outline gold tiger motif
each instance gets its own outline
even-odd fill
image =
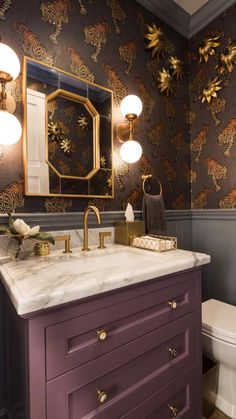
[[[236,117],[235,117],[231,119],[224,130],[218,135],[218,141],[220,145],[227,145],[227,149],[224,151],[224,155],[226,156],[230,156],[230,151],[232,147],[234,144],[234,138],[236,134]]]
[[[213,98],[212,102],[208,105],[207,109],[211,112],[211,115],[215,123],[215,127],[216,126],[220,125],[221,121],[216,115],[221,112],[225,112],[226,100],[223,98],[215,97],[217,98]]]
[[[128,95],[128,90],[126,86],[119,77],[117,73],[115,71],[111,66],[107,64],[104,68],[108,78],[108,83],[111,89],[113,90],[114,94],[114,100],[117,106],[119,106],[121,101],[124,97]]]
[[[119,152],[115,151],[114,154],[114,163],[115,177],[116,181],[118,184],[119,188],[121,191],[125,189],[125,187],[123,183],[122,184],[122,179],[123,177],[127,177],[129,174],[129,164],[126,163],[121,157]]]
[[[234,209],[236,206],[236,189],[233,189],[219,201],[219,207],[223,209]]]
[[[57,40],[62,30],[62,23],[68,23],[69,17],[69,13],[72,9],[70,0],[55,0],[51,2],[42,2],[40,6],[40,8],[42,15],[42,19],[44,22],[48,22],[54,26],[55,27],[55,31],[51,34],[49,36],[50,40],[55,44],[57,44]]]
[[[211,176],[212,180],[213,183],[216,189],[216,192],[220,192],[222,188],[218,183],[217,181],[219,180],[223,180],[227,178],[227,167],[219,163],[219,162],[212,158],[207,158],[206,161],[207,166],[208,170],[208,175]]]
[[[74,48],[66,45],[64,50],[66,54],[70,57],[71,63],[70,67],[72,72],[78,76],[88,81],[94,82],[95,81],[95,77],[94,75],[89,69],[86,65],[81,57],[78,53]]]
[[[95,53],[91,55],[92,60],[97,63],[97,58],[101,51],[101,48],[102,44],[106,44],[106,33],[108,29],[108,25],[105,23],[98,23],[94,25],[87,27],[87,25],[84,29],[84,32],[86,43],[96,47],[96,49]]]
[[[176,180],[177,174],[175,170],[168,159],[166,159],[163,161],[164,173],[166,175],[169,186],[171,191],[175,190],[174,189],[173,186],[173,182]]]
[[[53,58],[41,44],[39,40],[35,34],[30,31],[28,27],[24,24],[17,21],[14,25],[15,31],[23,36],[23,49],[25,53],[30,55],[33,58],[46,64],[53,66],[54,62]]]
[[[47,213],[55,213],[66,212],[66,208],[72,207],[72,200],[67,199],[63,198],[49,198],[47,199],[46,199],[44,204]]]
[[[22,75],[19,75],[16,79],[6,84],[6,91],[13,97],[16,102],[21,102],[22,98]]]
[[[117,34],[120,34],[120,29],[118,25],[118,21],[124,23],[126,18],[126,15],[124,11],[117,0],[107,0],[107,4],[108,6],[111,10],[112,14],[112,18],[115,28]]]
[[[154,169],[151,163],[148,159],[143,153],[139,161],[139,167],[142,174],[143,175],[154,175]]]
[[[164,125],[163,122],[158,122],[153,128],[148,131],[148,139],[154,147],[153,150],[153,155],[156,156],[158,152],[160,141],[164,129]]]
[[[190,146],[191,153],[197,153],[196,157],[195,158],[195,162],[199,162],[199,159],[202,152],[203,145],[206,144],[206,137],[209,127],[205,125],[200,131],[197,136],[197,137],[192,140]]]
[[[7,188],[0,193],[0,213],[4,214],[8,214],[15,213],[16,208],[19,208],[24,206],[24,184],[23,180],[19,180],[7,186]]]
[[[136,43],[133,41],[131,41],[127,43],[119,46],[119,53],[120,59],[126,63],[127,64],[127,68],[124,71],[124,73],[128,76],[133,66],[133,63],[136,58]]]
[[[154,107],[154,102],[144,84],[141,80],[137,80],[138,87],[140,95],[143,105],[143,112],[146,120],[149,121],[150,119],[150,117]]]
[[[192,201],[191,206],[191,208],[196,210],[198,209],[202,209],[207,206],[207,199],[210,192],[210,190],[206,188],[205,188],[201,191],[200,191],[196,198]]]
[[[1,2],[0,9],[0,18],[1,20],[5,20],[5,16],[6,12],[10,9],[12,2],[12,0],[4,0]]]
[[[171,144],[176,152],[176,159],[178,159],[178,157],[184,142],[184,136],[182,131],[178,131],[172,139],[171,137]]]

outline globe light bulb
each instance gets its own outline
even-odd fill
[[[13,115],[5,110],[1,110],[0,113],[0,144],[3,145],[10,145],[16,143],[21,137],[22,132],[22,128],[20,123],[18,119]]]
[[[127,140],[129,141],[124,142],[121,147],[120,149],[120,153],[123,160],[127,163],[133,163],[137,162],[140,158],[142,154],[142,148],[140,144],[136,141],[132,140]]]
[[[6,73],[14,80],[17,78],[20,72],[20,62],[18,57],[14,51],[7,45],[3,43],[0,42],[0,73]],[[10,80],[5,80],[8,81]]]
[[[136,116],[137,117],[141,114],[142,110],[142,102],[138,96],[134,95],[128,95],[121,101],[120,108],[122,115],[125,117],[130,114],[132,114]]]

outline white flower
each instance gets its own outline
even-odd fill
[[[31,228],[21,219],[16,219],[13,223],[13,227],[15,231],[19,234],[23,236],[34,236],[39,233],[40,227],[38,226]]]

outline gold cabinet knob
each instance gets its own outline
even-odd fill
[[[98,398],[98,402],[101,404],[105,403],[108,397],[107,393],[104,391],[100,390],[98,391],[97,392]]]
[[[170,301],[168,303],[171,309],[175,310],[178,306],[177,302],[174,300]]]
[[[179,413],[179,411],[177,407],[175,406],[169,405],[170,410],[172,418],[173,417],[177,417]]]
[[[108,332],[105,330],[98,330],[97,333],[97,337],[99,341],[104,341],[106,340],[108,336]]]
[[[176,349],[177,348],[171,347],[169,347],[169,354],[172,355],[170,356],[174,358],[177,357],[178,353]]]

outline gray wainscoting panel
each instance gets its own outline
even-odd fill
[[[236,210],[206,210],[198,211],[192,211],[192,242],[193,250],[209,254],[211,257],[211,263],[203,268],[203,300],[214,298],[236,306]]]

